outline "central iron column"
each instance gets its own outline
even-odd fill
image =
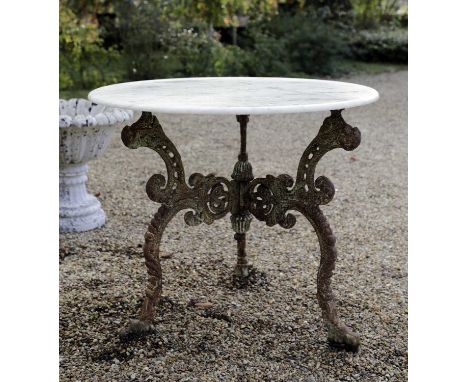
[[[248,277],[252,266],[248,264],[245,248],[246,244],[246,233],[249,229],[252,216],[249,210],[248,202],[245,198],[249,184],[254,179],[251,165],[248,159],[248,155],[246,150],[247,126],[249,119],[249,115],[237,115],[236,118],[240,125],[240,135],[241,139],[240,152],[238,156],[238,161],[235,165],[233,172],[231,176],[234,181],[234,194],[238,197],[234,197],[232,203],[232,210],[231,221],[232,227],[235,232],[234,238],[237,242],[237,263],[234,272],[235,277],[245,278]]]

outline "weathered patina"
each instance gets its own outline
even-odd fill
[[[305,150],[300,160],[295,180],[287,174],[276,176],[268,175],[263,178],[254,178],[246,149],[247,125],[250,118],[246,115],[237,115],[240,126],[241,145],[239,156],[230,179],[212,175],[192,174],[186,183],[183,164],[179,153],[174,145],[165,134],[157,118],[148,112],[143,112],[139,120],[122,130],[122,140],[128,148],[147,147],[157,152],[166,163],[167,179],[162,174],[155,174],[147,182],[146,191],[150,199],[161,204],[145,235],[144,255],[149,277],[144,300],[139,320],[133,320],[122,334],[144,333],[151,329],[151,322],[162,293],[162,274],[159,256],[159,247],[164,230],[173,217],[181,210],[188,210],[184,215],[186,224],[193,226],[203,222],[209,224],[231,212],[231,221],[237,243],[237,263],[233,275],[238,278],[248,278],[252,267],[247,260],[246,249],[246,234],[253,216],[271,226],[278,224],[284,228],[292,228],[297,220],[290,211],[296,211],[304,215],[313,227],[318,237],[321,253],[317,279],[317,296],[328,331],[328,339],[331,345],[355,351],[359,348],[359,337],[339,320],[331,284],[331,280],[337,256],[334,235],[319,206],[329,203],[333,199],[335,190],[331,181],[323,176],[315,177],[316,164],[329,151],[340,147],[349,151],[359,147],[361,136],[359,130],[345,122],[339,110],[332,110],[330,116],[325,119],[317,135]]]

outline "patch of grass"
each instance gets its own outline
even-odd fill
[[[353,60],[341,60],[338,65],[338,69],[342,72],[348,74],[365,74],[374,75],[389,72],[394,72],[408,69],[408,66],[405,64],[381,63],[369,62],[365,62]]]
[[[59,95],[60,99],[61,99],[82,98],[87,99],[88,93],[92,90],[84,89],[78,89],[74,90],[61,90],[59,91]]]
[[[313,75],[300,72],[291,72],[287,74],[288,77],[299,78],[322,79],[338,78],[344,75],[366,74],[371,75],[375,75],[383,73],[390,73],[409,69],[408,66],[404,64],[384,63],[368,62],[359,61],[351,59],[342,59],[336,63],[336,69],[337,73],[333,76]]]

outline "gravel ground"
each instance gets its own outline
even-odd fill
[[[343,112],[347,122],[361,129],[362,145],[353,152],[334,150],[323,158],[316,175],[328,175],[337,189],[334,200],[323,208],[337,236],[338,260],[333,283],[342,319],[361,336],[361,347],[357,355],[328,348],[319,308],[315,295],[319,250],[317,238],[305,218],[299,216],[295,227],[288,231],[253,220],[247,243],[249,256],[257,270],[255,282],[244,289],[236,289],[231,282],[231,272],[235,263],[235,246],[228,216],[210,226],[186,227],[181,214],[169,225],[162,243],[163,297],[155,322],[158,332],[141,339],[121,343],[116,334],[129,318],[137,315],[146,282],[146,273],[142,253],[143,234],[157,206],[147,199],[144,189],[147,179],[155,172],[165,172],[162,160],[149,149],[130,150],[124,147],[117,134],[103,157],[90,165],[88,190],[98,194],[109,219],[103,229],[79,234],[60,235],[60,372],[62,381],[406,381],[407,375],[407,71],[369,76],[356,76],[345,80],[369,85],[381,92],[379,103]],[[160,122],[181,153],[188,174],[198,172],[229,176],[236,159],[239,144],[238,127],[234,117],[159,115]],[[288,173],[295,176],[299,158],[328,112],[298,115],[252,116],[249,123],[248,150],[255,175]],[[213,303],[213,308],[197,309],[192,301]]]

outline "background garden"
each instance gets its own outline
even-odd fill
[[[407,65],[407,27],[408,21],[406,1],[395,0],[162,0],[60,0],[60,97],[85,97],[90,89],[111,83],[158,78],[197,76],[281,76],[314,77],[341,76],[355,71],[375,72],[388,70]]]

